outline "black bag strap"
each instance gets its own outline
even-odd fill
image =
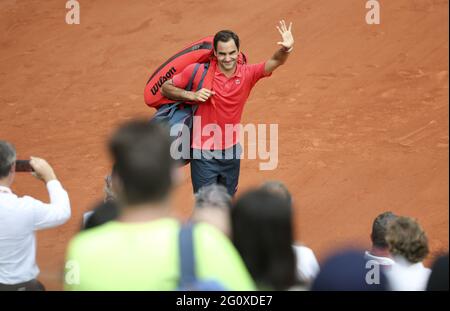
[[[193,229],[194,225],[192,222],[188,222],[182,225],[179,232],[179,242],[180,264],[180,272],[179,287],[185,288],[194,283],[197,279],[195,271],[195,259],[194,255],[193,234]]]
[[[192,90],[193,82],[200,66],[200,63],[197,63],[195,66],[191,77],[186,88],[187,91],[191,91]]]
[[[176,107],[184,103],[183,101],[178,101],[171,104],[165,105],[163,105],[157,109],[157,113],[155,116],[163,115],[167,117],[167,118],[171,118],[175,112],[177,108]],[[188,84],[186,88],[187,91],[191,91],[193,86],[194,79],[197,74],[200,67],[201,63],[197,63],[194,68],[193,72],[188,82]],[[209,68],[209,63],[204,63],[204,70],[200,79],[198,87],[197,86],[197,91],[201,89],[206,75]],[[197,105],[192,105],[192,109],[195,114],[196,108],[197,110]]]
[[[209,67],[210,63],[204,63],[204,69],[197,88],[197,91],[201,89],[203,85],[204,80],[209,69]],[[193,105],[192,108],[194,115],[198,107],[198,105]]]
[[[201,78],[199,82],[199,84],[197,88],[197,91],[201,89],[202,88],[205,77],[209,68],[209,63],[204,63],[204,70],[202,74]]]

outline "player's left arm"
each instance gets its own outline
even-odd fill
[[[276,26],[278,30],[282,37],[282,41],[276,43],[281,46],[281,47],[265,64],[265,73],[268,74],[272,72],[277,68],[285,63],[293,49],[294,45],[294,39],[291,31],[292,25],[292,21],[287,28],[285,21],[283,20],[279,22],[279,26]]]

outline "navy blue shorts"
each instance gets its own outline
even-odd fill
[[[214,151],[196,149],[192,149],[192,155],[190,164],[191,170],[191,177],[194,193],[196,193],[201,187],[212,184],[223,184],[227,189],[229,194],[233,196],[237,190],[240,170],[240,159],[242,152],[242,148],[239,143],[225,150],[212,150]]]

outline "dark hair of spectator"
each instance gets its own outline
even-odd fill
[[[268,288],[276,290],[285,290],[292,286],[296,283],[296,261],[294,252],[292,248],[293,240],[293,226],[292,211],[286,200],[265,190],[260,189],[249,192],[240,197],[232,209],[232,230],[233,242],[240,253],[250,273],[257,284],[261,289]]]
[[[122,183],[123,188],[122,193],[125,205],[129,205],[152,202],[158,202],[164,200],[167,196],[172,186],[172,171],[175,163],[170,153],[171,140],[167,129],[163,125],[147,122],[149,121],[133,121],[124,125],[114,134],[109,143],[110,151],[113,157],[117,174]]]
[[[381,214],[376,217],[373,223],[372,228],[371,237],[372,243],[375,247],[382,248],[388,248],[388,244],[386,240],[386,234],[389,223],[393,220],[397,218],[397,216],[391,212],[389,211]]]

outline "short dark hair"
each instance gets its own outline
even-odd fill
[[[247,192],[237,200],[231,211],[233,242],[240,253],[252,277],[260,288],[270,288],[276,290],[284,290],[296,284],[296,261],[293,247],[293,218],[291,206],[281,197],[266,190],[259,189]]]
[[[386,234],[388,226],[390,222],[398,217],[396,215],[389,211],[387,211],[377,216],[374,221],[372,227],[371,237],[372,243],[375,247],[382,248],[388,248],[388,244],[386,240]]]
[[[389,224],[386,236],[386,239],[389,245],[389,250],[392,255],[400,255],[412,263],[417,263],[423,261],[429,252],[428,240],[424,231],[418,223],[413,218],[407,217],[398,217]]]
[[[9,142],[0,140],[0,178],[2,178],[7,177],[10,173],[11,169],[15,162],[16,158],[16,151],[13,145]]]
[[[227,42],[231,39],[233,39],[238,50],[239,50],[240,43],[239,42],[239,38],[237,34],[232,31],[228,30],[223,30],[221,31],[220,31],[215,34],[213,42],[214,42],[214,50],[217,51],[217,46],[219,41],[223,42]]]
[[[132,121],[120,127],[110,140],[109,144],[109,148],[114,160],[116,172],[123,185],[123,193],[125,204],[137,204],[149,202],[157,202],[166,198],[172,186],[172,172],[175,162],[171,156],[170,151],[171,141],[168,130],[164,125],[143,121]]]

